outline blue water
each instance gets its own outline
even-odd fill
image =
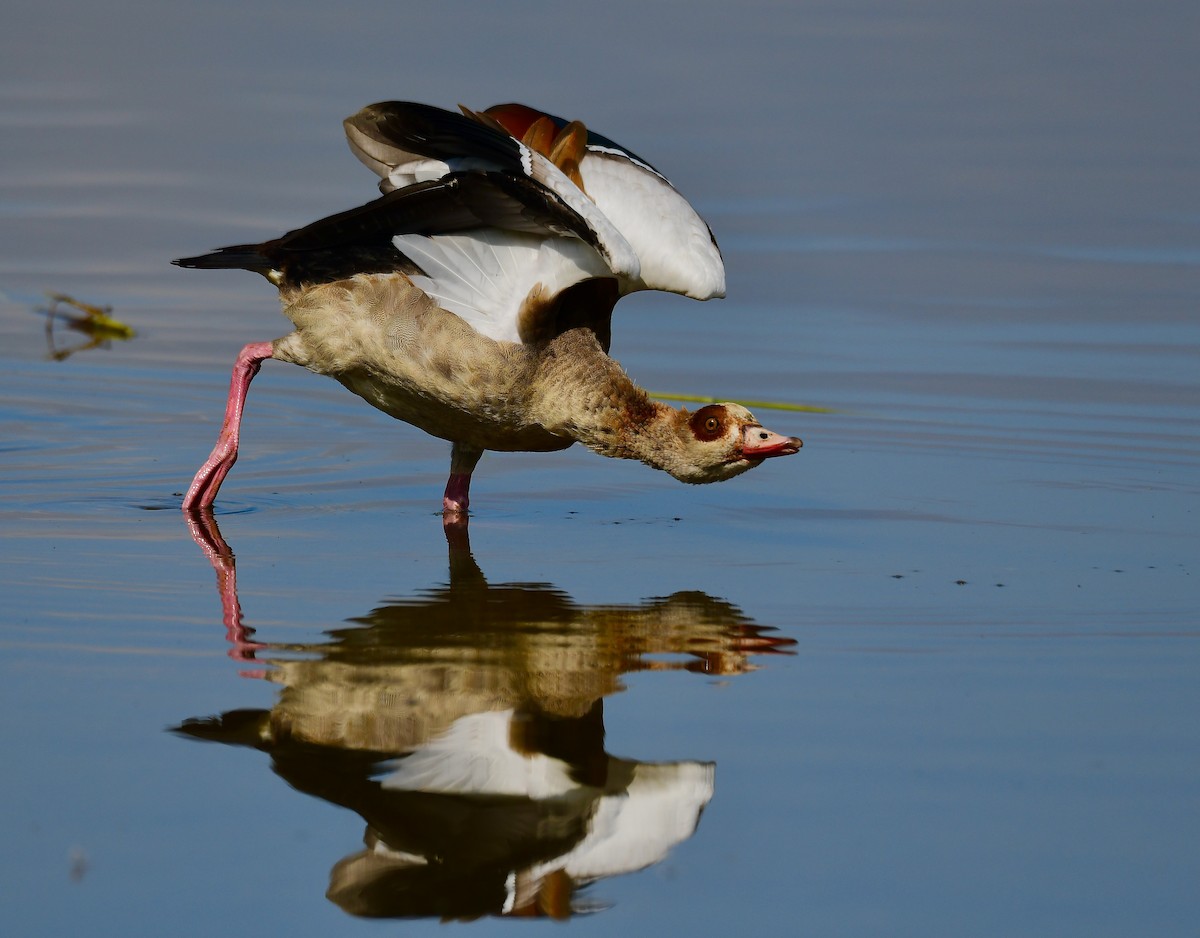
[[[1197,627],[1200,466],[1200,129],[1193,118],[1200,18],[1192,3],[864,3],[829,4],[383,5],[10,4],[0,42],[0,742],[3,746],[0,931],[7,935],[432,933],[440,915],[480,918],[458,930],[506,934],[505,889],[584,935],[1192,935],[1200,912],[1200,631]],[[730,295],[719,303],[636,295],[616,309],[613,354],[651,391],[818,405],[830,413],[759,410],[769,427],[805,438],[804,450],[723,485],[698,488],[585,452],[486,455],[475,477],[469,543],[446,544],[438,511],[448,447],[365,407],[333,382],[269,361],[251,392],[242,457],[222,490],[213,530],[188,530],[178,499],[215,438],[236,350],[285,331],[269,286],[253,276],[177,270],[167,261],[221,244],[264,238],[373,197],[374,180],[347,154],[338,122],[365,104],[390,97],[475,106],[519,99],[586,122],[658,164],[709,220],[725,253]],[[570,768],[558,799],[473,799],[401,787],[397,768],[448,731],[508,718],[530,765]],[[41,314],[49,290],[108,307],[138,335],[52,360]],[[424,917],[376,925],[363,915],[407,910]],[[54,350],[87,344],[60,326]],[[364,834],[393,848],[363,859]]]

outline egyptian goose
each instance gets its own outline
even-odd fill
[[[583,127],[517,104],[457,113],[414,103],[389,102],[371,105],[343,122],[353,153],[380,176],[381,198],[260,244],[237,245],[173,262],[186,268],[255,270],[276,285],[294,331],[274,341],[247,344],[236,360],[220,439],[183,498],[184,510],[209,507],[237,457],[241,417],[249,384],[266,358],[280,359],[332,377],[379,409],[454,444],[442,508],[448,517],[465,521],[471,472],[484,451],[554,451],[578,442],[605,456],[638,459],[689,484],[725,480],[757,466],[766,458],[797,453],[802,441],[766,430],[740,404],[711,404],[692,413],[651,400],[608,355],[612,307],[621,296],[639,290],[665,290],[701,299],[724,296],[723,261],[708,226],[659,172],[632,152]]]

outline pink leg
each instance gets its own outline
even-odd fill
[[[183,510],[192,510],[211,506],[225,477],[237,459],[242,415],[249,386],[264,360],[273,356],[273,347],[271,341],[247,344],[241,351],[234,366],[223,425],[214,449],[196,474],[183,500]]]
[[[473,470],[482,455],[483,451],[460,443],[455,443],[452,450],[451,471],[444,493],[443,506],[444,523],[464,523],[469,503],[469,487]]]
[[[469,504],[469,486],[471,477],[470,473],[451,473],[444,492],[443,507],[444,512],[466,512]]]

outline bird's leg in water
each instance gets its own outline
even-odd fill
[[[211,506],[226,475],[237,460],[240,435],[240,425],[249,386],[264,360],[273,357],[273,344],[269,342],[247,344],[239,354],[234,367],[223,425],[214,449],[196,474],[183,500],[182,507],[187,511]]]
[[[451,470],[445,490],[443,501],[443,510],[444,524],[465,524],[469,500],[469,487],[473,471],[484,451],[458,442],[452,445]]]

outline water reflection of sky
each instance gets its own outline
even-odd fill
[[[259,665],[228,661],[211,572],[173,508],[212,438],[235,349],[283,330],[269,289],[252,278],[179,272],[169,257],[271,235],[372,197],[374,180],[346,152],[338,121],[370,101],[399,96],[448,106],[517,98],[584,120],[660,165],[711,221],[727,260],[730,296],[719,304],[636,296],[617,307],[613,351],[651,389],[827,405],[834,413],[779,415],[780,428],[806,438],[804,453],[723,486],[696,490],[587,453],[484,457],[471,547],[486,584],[528,588],[571,620],[600,608],[649,615],[653,597],[706,595],[796,641],[795,656],[751,656],[759,670],[734,676],[672,670],[695,655],[646,655],[656,670],[622,670],[627,691],[602,697],[605,758],[670,765],[716,763],[715,789],[699,825],[650,868],[594,885],[607,910],[571,923],[578,933],[1180,935],[1199,915],[1196,590],[1198,133],[1193,113],[1198,21],[1194,3],[645,4],[481,6],[468,3],[356,5],[9,4],[0,38],[0,654],[5,762],[0,932],[8,935],[318,933],[364,929],[323,896],[334,864],[363,850],[364,815],[289,791],[259,753],[182,742],[163,728],[236,709],[276,713],[285,684],[237,676]],[[255,382],[244,455],[223,495],[221,528],[238,550],[240,601],[257,639],[306,661],[372,626],[345,617],[441,601],[448,559],[435,504],[445,477],[445,446],[375,415],[331,383],[279,366]],[[49,362],[42,316],[48,290],[112,308],[138,335]],[[515,927],[487,918],[468,927],[486,934]]]

